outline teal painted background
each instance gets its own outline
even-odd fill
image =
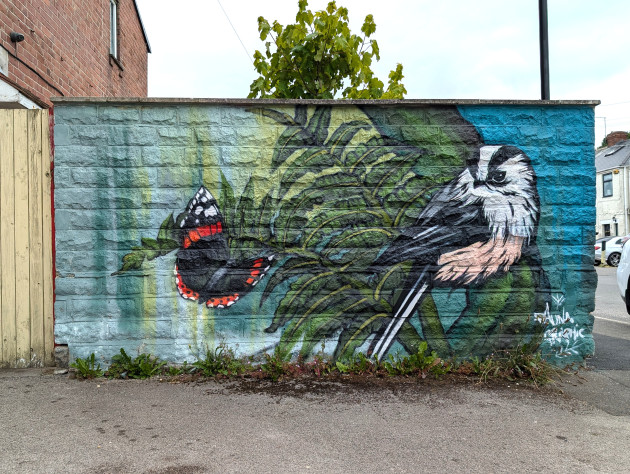
[[[284,280],[261,302],[267,284],[289,258],[284,256],[259,285],[229,309],[213,309],[179,298],[174,281],[175,252],[144,263],[141,269],[112,276],[121,266],[122,258],[145,238],[155,238],[166,216],[181,213],[202,183],[218,200],[224,214],[230,214],[221,200],[228,187],[237,199],[245,193],[248,182],[254,183],[252,216],[269,191],[282,180],[282,170],[273,166],[274,152],[290,127],[266,115],[260,106],[198,105],[184,104],[162,105],[136,104],[121,106],[98,103],[56,105],[55,148],[56,302],[56,342],[69,345],[72,359],[95,352],[105,363],[123,347],[129,352],[150,352],[172,362],[192,361],[208,347],[227,342],[239,354],[255,355],[272,350],[279,344],[296,354],[314,331],[305,330],[298,342],[282,339],[296,319],[283,323],[274,331],[264,331],[278,321],[277,311],[296,279]],[[340,104],[333,106],[325,137],[329,138],[345,124],[354,123],[358,129],[343,154],[360,151],[363,144],[384,134],[403,144],[430,152],[411,167],[439,187],[465,167],[464,151],[478,145],[516,145],[532,159],[541,206],[537,242],[544,271],[549,281],[544,304],[537,304],[529,314],[508,314],[506,321],[538,318],[546,322],[541,350],[561,364],[579,361],[594,350],[591,334],[596,278],[592,264],[595,212],[593,108],[585,106],[492,106],[365,108]],[[434,289],[433,296],[442,329],[448,332],[466,304],[466,289]],[[321,351],[331,356],[339,355],[340,329],[312,338],[310,353]],[[452,350],[476,346],[482,352],[492,348],[479,342],[487,335],[463,330],[449,343]],[[420,338],[431,329],[415,316],[411,322]],[[269,108],[295,118],[295,107],[284,105]],[[409,197],[388,200],[391,209],[404,206]],[[367,351],[370,337],[359,340],[354,350]],[[529,333],[509,334],[509,341],[527,340]],[[400,146],[390,155],[382,154],[393,163],[402,153]],[[407,218],[412,219],[422,207],[410,206]],[[390,354],[408,348],[396,341]],[[493,328],[493,340],[502,340],[501,329]],[[233,243],[232,253],[251,251]],[[309,106],[307,116],[312,119],[316,107]],[[534,331],[536,326],[523,323],[521,328]],[[480,288],[482,296],[491,295],[491,289]],[[272,213],[269,221],[278,222],[278,215]],[[441,343],[436,337],[432,343],[439,349]]]

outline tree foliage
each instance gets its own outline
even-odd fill
[[[249,98],[278,98],[333,99],[341,92],[341,97],[351,99],[402,99],[407,92],[403,83],[403,67],[400,63],[390,72],[387,90],[382,81],[375,76],[371,68],[373,60],[380,60],[379,44],[371,37],[377,28],[372,15],[367,15],[361,28],[362,36],[352,34],[348,25],[348,10],[331,1],[324,10],[313,13],[307,9],[307,0],[299,0],[295,24],[284,26],[275,21],[271,24],[262,16],[258,18],[258,28],[261,40],[266,42],[264,54],[257,50],[254,55],[254,65],[259,75],[251,84]]]

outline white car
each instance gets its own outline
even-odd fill
[[[617,283],[621,296],[625,303],[628,314],[630,314],[630,295],[629,291],[630,273],[630,244],[623,246],[621,255],[617,269]]]
[[[606,263],[611,266],[618,266],[621,255],[623,244],[630,239],[630,236],[619,236],[601,239],[598,239],[595,244],[594,253],[595,264],[598,265],[601,263],[602,245],[605,241],[606,248],[605,249]]]

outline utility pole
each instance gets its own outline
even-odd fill
[[[550,100],[549,73],[549,59],[548,36],[547,0],[539,0],[539,16],[540,60],[541,86],[541,100]]]

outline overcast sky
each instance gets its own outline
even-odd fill
[[[381,59],[373,68],[380,79],[386,82],[388,73],[398,62],[403,64],[408,99],[540,99],[538,24],[538,2],[534,0],[377,0],[341,0],[336,3],[349,9],[351,31],[358,34],[364,17],[372,13],[378,28],[373,36],[379,43]],[[271,22],[277,20],[284,25],[294,22],[298,0],[219,0],[142,0],[137,1],[152,51],[149,57],[149,95],[159,97],[245,98],[256,75],[250,58],[256,49],[264,50],[257,31],[257,18],[262,15]],[[630,16],[630,0],[549,0],[550,88],[552,99],[593,99],[603,102],[596,109],[596,144],[601,143],[605,131],[630,130],[630,35],[627,30],[627,21]],[[309,6],[312,11],[323,9],[328,2],[324,0],[309,0]]]

